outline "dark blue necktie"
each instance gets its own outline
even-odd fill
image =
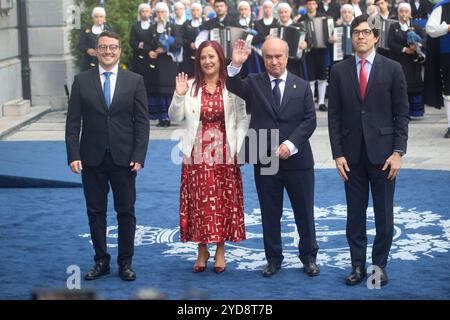
[[[113,72],[104,72],[103,75],[105,76],[104,89],[104,95],[107,108],[109,109],[111,104],[111,94],[110,77],[112,73]]]
[[[273,80],[275,84],[275,85],[273,89],[272,90],[275,102],[276,105],[278,109],[280,108],[281,100],[281,92],[279,87],[279,83],[283,80],[279,79],[275,79]]]

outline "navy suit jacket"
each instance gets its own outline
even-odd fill
[[[260,137],[257,132],[262,129],[279,129],[279,144],[286,140],[290,141],[298,148],[299,152],[285,160],[280,160],[280,169],[291,170],[308,169],[314,167],[314,162],[309,140],[316,127],[316,117],[313,97],[308,83],[302,79],[288,72],[283,98],[279,110],[275,105],[268,73],[249,74],[247,78],[243,80],[239,74],[233,77],[227,77],[227,89],[242,98],[246,101],[248,110],[251,114],[251,118],[249,128],[255,130],[257,134],[257,144],[258,164],[261,165],[261,155],[266,155],[270,154],[271,130],[267,137],[267,150],[260,150]],[[246,140],[246,154],[248,157],[249,144]]]
[[[108,147],[116,165],[129,167],[130,162],[137,162],[144,165],[149,139],[149,126],[146,91],[142,76],[120,68],[118,70],[117,80],[114,95],[109,109],[107,108],[102,87],[98,67],[76,75],[73,83],[66,121],[66,142],[68,163],[80,159],[85,166],[100,166]]]
[[[350,58],[334,65],[331,71],[329,86],[329,110],[328,115],[329,133],[332,151],[333,159],[344,156],[349,164],[355,164],[359,162],[361,151],[362,139],[364,139],[369,161],[373,164],[383,164],[388,157],[396,150],[400,150],[406,153],[408,132],[409,114],[409,105],[407,93],[407,85],[401,64],[376,53],[368,81],[364,101],[361,97],[355,57]]]

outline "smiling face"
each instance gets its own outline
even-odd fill
[[[97,58],[100,64],[104,69],[109,70],[113,67],[119,62],[121,53],[120,43],[118,39],[113,38],[105,36],[98,38],[97,53]]]
[[[280,21],[282,24],[286,24],[289,20],[290,19],[291,11],[289,9],[285,8],[282,8],[278,10],[279,17]]]
[[[280,39],[276,38],[272,38],[265,41],[263,45],[262,50],[265,67],[269,74],[277,78],[281,76],[285,72],[288,60],[288,47],[286,42]]]
[[[359,56],[364,56],[372,51],[378,39],[371,30],[367,22],[363,22],[354,28],[353,32],[357,31],[357,34],[352,33],[352,40],[353,46],[355,50]],[[371,32],[365,36],[363,30],[367,31],[367,34],[369,30]]]
[[[210,77],[217,76],[219,75],[220,65],[220,61],[217,53],[214,48],[210,46],[206,46],[202,51],[200,55],[200,64],[202,71],[204,75]]]

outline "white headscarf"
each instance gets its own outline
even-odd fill
[[[140,12],[144,9],[149,9],[151,12],[151,7],[150,5],[146,3],[141,3],[143,4],[140,4],[138,8],[137,19],[139,21],[141,21]]]
[[[100,14],[104,16],[105,18],[106,16],[106,12],[104,8],[102,7],[97,7],[93,8],[91,16],[93,17],[97,14]]]

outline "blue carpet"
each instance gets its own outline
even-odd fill
[[[112,274],[94,282],[81,281],[82,289],[95,289],[102,297],[110,299],[131,299],[137,290],[154,287],[166,294],[169,299],[180,299],[187,290],[197,288],[205,291],[211,299],[450,299],[450,293],[450,200],[450,171],[402,170],[397,185],[395,204],[395,237],[388,266],[390,282],[385,288],[369,290],[364,283],[355,287],[346,287],[343,280],[349,269],[349,254],[345,234],[345,202],[343,186],[335,170],[316,170],[316,189],[315,212],[319,247],[318,262],[321,266],[321,276],[311,279],[302,272],[295,248],[295,228],[289,202],[286,196],[283,220],[283,242],[285,253],[284,267],[278,275],[269,279],[261,277],[260,272],[264,259],[259,207],[253,181],[252,166],[243,167],[245,207],[248,240],[238,244],[227,244],[227,271],[220,275],[213,274],[211,267],[203,274],[192,274],[196,245],[179,243],[178,220],[180,166],[172,164],[170,157],[174,142],[162,141],[150,141],[148,164],[138,177],[138,198],[136,206],[138,227],[134,265],[139,280],[127,284],[117,277],[117,267],[112,264]],[[32,290],[42,288],[65,288],[68,275],[65,270],[72,265],[78,265],[83,273],[91,268],[93,250],[89,240],[89,231],[82,189],[62,189],[42,188],[26,189],[0,189],[0,251],[2,258],[2,271],[0,275],[0,299],[28,299]],[[79,177],[70,173],[66,164],[64,143],[60,142],[0,142],[0,175],[21,176],[71,182],[80,182]],[[116,221],[110,200],[109,231],[110,251],[115,262],[116,253]],[[373,214],[369,213],[368,229],[371,243],[374,233]]]

